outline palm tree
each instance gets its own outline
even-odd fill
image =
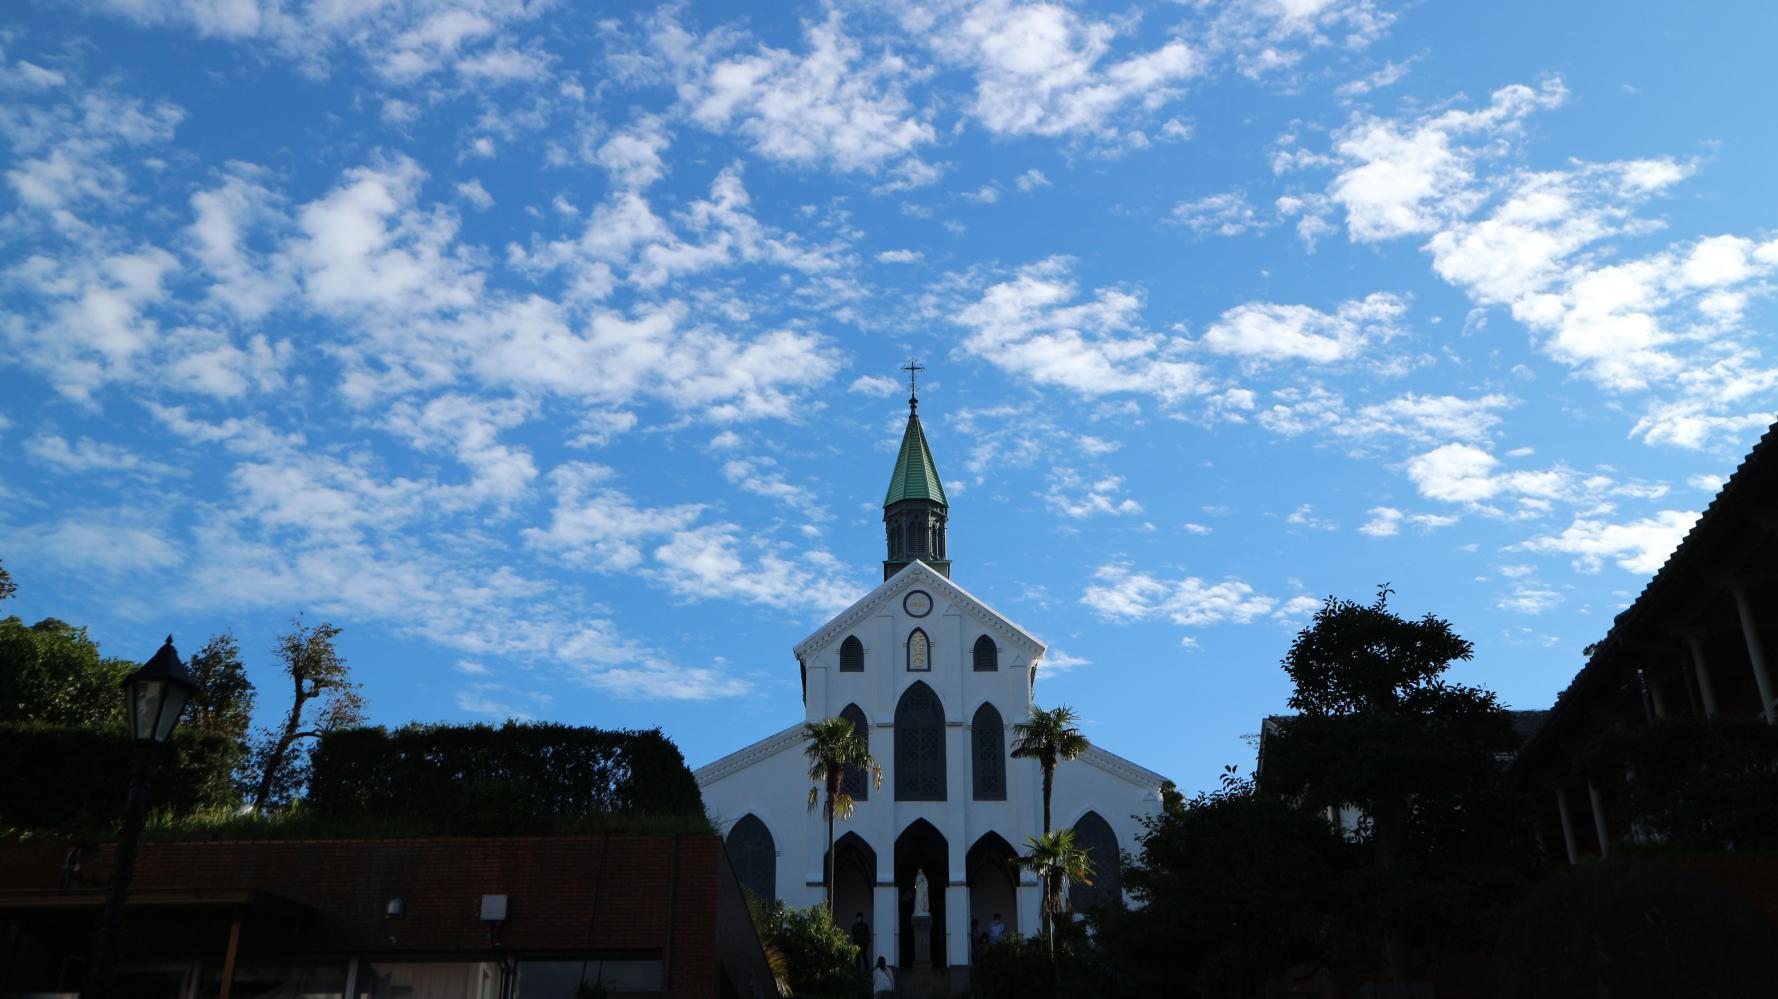
[[[1089,739],[1077,729],[1079,717],[1072,709],[1065,705],[1050,709],[1034,709],[1028,721],[1015,724],[1013,730],[1015,741],[1010,755],[1014,758],[1029,758],[1038,760],[1042,771],[1043,831],[1048,834],[1051,828],[1051,802],[1055,770],[1059,762],[1075,759],[1090,747]]]
[[[1049,941],[1050,954],[1053,960],[1055,941],[1054,918],[1066,910],[1065,886],[1069,883],[1078,883],[1090,886],[1094,870],[1088,849],[1075,845],[1073,830],[1046,832],[1042,837],[1028,837],[1028,851],[1018,862],[1036,874],[1044,890],[1041,911],[1044,931]]]
[[[809,762],[809,777],[814,784],[808,794],[808,810],[813,812],[822,799],[821,791],[825,789],[825,812],[828,848],[824,874],[829,915],[831,920],[833,901],[834,821],[849,819],[855,805],[854,799],[843,789],[843,780],[848,768],[859,768],[868,773],[875,787],[880,787],[882,780],[881,768],[870,754],[866,735],[855,731],[852,722],[843,718],[831,717],[804,725],[805,755]]]

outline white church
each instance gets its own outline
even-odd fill
[[[870,787],[862,773],[847,776],[857,810],[835,829],[835,923],[849,929],[860,913],[872,929],[873,953],[904,969],[914,966],[914,883],[922,872],[930,889],[930,939],[919,950],[966,981],[972,938],[1000,919],[1007,932],[1038,933],[1040,896],[1037,881],[1012,860],[1042,828],[1041,777],[1036,761],[1011,759],[1012,725],[1028,718],[1045,643],[952,581],[946,534],[948,502],[917,413],[917,398],[910,397],[909,418],[884,503],[887,553],[882,584],[794,647],[804,694],[803,719],[695,771],[708,812],[720,823],[739,879],[759,896],[804,908],[824,899],[825,820],[810,809],[802,724],[838,715],[864,733],[884,775],[881,787]],[[1100,893],[1119,892],[1117,856],[1136,847],[1140,817],[1159,812],[1162,776],[1095,746],[1080,758],[1058,765],[1052,796],[1053,826],[1073,829],[1099,870],[1094,885],[1071,888],[1076,909],[1091,904]]]

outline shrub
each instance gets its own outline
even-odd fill
[[[392,731],[376,726],[323,733],[312,755],[307,806],[322,815],[401,815],[431,820],[441,829],[467,833],[507,831],[515,823],[548,818],[626,815],[703,815],[701,795],[676,746],[659,731],[610,731],[557,724],[508,722],[500,726],[409,725]]]
[[[1595,742],[1582,763],[1583,775],[1612,793],[1650,839],[1677,850],[1778,849],[1778,730],[1759,720],[1685,720],[1611,732]]]
[[[122,728],[97,729],[26,722],[0,724],[0,834],[57,834],[75,836],[106,836],[115,832],[122,819],[134,746]],[[153,810],[176,815],[238,807],[239,797],[230,778],[239,748],[225,735],[180,729],[164,749],[153,779],[150,803]]]
[[[845,931],[833,924],[826,906],[819,904],[806,909],[787,907],[781,902],[761,903],[749,896],[755,925],[775,972],[783,977],[793,995],[803,997],[864,997],[869,989],[868,974],[858,972],[855,966],[858,950]]]

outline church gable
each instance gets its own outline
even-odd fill
[[[934,620],[941,616],[937,608],[949,606],[974,623],[980,634],[988,637],[1002,655],[1008,649],[1018,649],[1035,664],[1047,650],[1044,643],[923,562],[914,561],[794,647],[794,654],[804,667],[843,642],[875,616],[894,610],[916,590],[928,594],[936,608],[930,613]],[[896,668],[907,668],[909,651],[906,647],[891,650]]]

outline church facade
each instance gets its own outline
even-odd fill
[[[695,772],[707,809],[721,825],[737,875],[757,895],[807,907],[824,899],[825,819],[807,807],[808,780],[802,724],[842,716],[865,734],[884,778],[872,788],[861,773],[848,775],[847,786],[858,803],[851,818],[835,825],[834,921],[849,929],[860,913],[872,932],[872,951],[900,968],[914,967],[916,953],[929,954],[932,965],[962,970],[970,963],[972,939],[999,921],[1006,931],[1032,935],[1039,930],[1039,885],[1013,858],[1042,827],[1041,777],[1036,761],[1010,758],[1013,725],[1030,716],[1033,684],[1046,644],[952,581],[947,537],[948,503],[917,413],[917,400],[911,397],[909,418],[884,504],[886,554],[883,583],[793,647],[803,680],[804,718]],[[1142,817],[1159,811],[1162,776],[1096,747],[1057,768],[1052,798],[1053,827],[1073,829],[1100,871],[1093,885],[1071,888],[1076,909],[1118,890],[1118,855],[1135,847]],[[931,919],[914,920],[916,881],[922,873],[929,888]],[[916,947],[915,926],[930,936]]]

